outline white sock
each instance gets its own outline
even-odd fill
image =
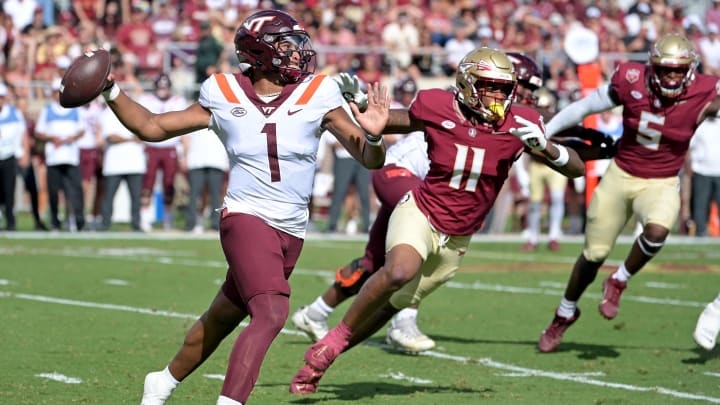
[[[627,282],[632,275],[627,270],[625,267],[624,261],[619,267],[612,275],[611,277],[615,279],[623,282]]]
[[[233,400],[233,399],[220,395],[218,398],[216,405],[243,405],[241,402]]]
[[[162,371],[163,376],[170,385],[174,388],[179,384],[179,381],[174,378],[169,369],[169,366],[165,366],[167,367]]]
[[[334,308],[329,306],[323,299],[322,296],[318,296],[314,302],[309,306],[308,311],[308,317],[315,321],[326,321],[331,313],[333,312]]]
[[[395,317],[396,320],[401,321],[407,319],[409,319],[416,320],[418,312],[418,308],[407,307],[398,312]]]
[[[720,309],[720,294],[719,294],[712,303],[716,308]]]
[[[557,310],[557,315],[558,315],[564,318],[571,318],[575,315],[576,307],[577,301],[570,301],[563,297],[561,301],[560,305]]]
[[[399,323],[407,320],[417,324],[417,320],[416,320],[418,312],[418,308],[407,307],[398,312],[392,320],[390,325],[393,327],[398,327]]]

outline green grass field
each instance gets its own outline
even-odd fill
[[[540,333],[551,318],[581,244],[565,243],[560,253],[541,250],[531,254],[519,252],[520,241],[482,242],[483,236],[477,236],[458,276],[423,303],[420,314],[420,328],[438,342],[436,350],[416,357],[392,352],[384,344],[384,328],[367,343],[343,355],[324,377],[317,395],[293,396],[287,391],[290,379],[303,362],[302,357],[310,342],[289,323],[270,349],[249,404],[459,404],[669,404],[720,403],[720,348],[710,353],[697,348],[691,336],[699,311],[720,291],[720,242],[674,238],[650,265],[630,282],[617,320],[605,321],[597,311],[602,279],[624,256],[630,245],[620,244],[580,303],[584,316],[567,333],[557,353],[540,354],[535,346]],[[225,262],[218,242],[213,238],[195,239],[86,234],[75,237],[22,234],[0,237],[0,365],[0,404],[139,404],[145,373],[164,367],[182,341],[186,329],[207,306],[225,275]],[[326,290],[335,268],[362,252],[363,241],[309,239],[292,279],[291,312]],[[178,387],[169,404],[215,404],[235,332],[206,363]],[[343,305],[330,319],[335,324],[347,306]]]

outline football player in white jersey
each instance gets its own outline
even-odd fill
[[[306,229],[320,133],[328,129],[356,159],[369,169],[382,167],[386,152],[381,133],[389,118],[390,99],[386,88],[377,83],[368,88],[368,107],[363,113],[352,105],[359,127],[342,107],[343,97],[336,83],[330,78],[313,74],[316,60],[308,35],[288,13],[267,9],[250,15],[238,29],[235,38],[236,54],[241,62],[250,66],[241,74],[214,74],[202,84],[198,101],[182,111],[154,114],[133,101],[120,90],[111,73],[103,96],[124,125],[144,141],[160,141],[208,127],[217,133],[224,145],[230,161],[229,182],[221,216],[220,239],[228,264],[227,278],[208,309],[190,329],[181,347],[164,370],[146,375],[142,404],[163,404],[178,384],[207,359],[225,337],[250,315],[249,324],[239,335],[232,349],[224,382],[217,404],[242,404],[247,400],[259,375],[261,364],[271,343],[283,327],[288,316],[290,287],[287,281],[300,254]]]

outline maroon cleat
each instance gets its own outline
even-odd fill
[[[521,248],[522,251],[529,252],[537,250],[537,244],[530,242],[526,242]]]
[[[542,332],[538,345],[539,350],[544,353],[552,352],[557,348],[561,341],[564,333],[580,316],[580,312],[579,308],[576,308],[573,317],[569,318],[565,318],[558,315],[556,311],[554,318],[550,325]]]
[[[558,251],[561,249],[560,246],[559,242],[556,240],[551,240],[548,244],[548,249],[552,251]]]
[[[603,317],[609,320],[614,319],[617,315],[619,309],[620,299],[623,290],[627,287],[627,283],[619,280],[615,279],[611,275],[603,281],[603,297],[599,305],[599,310]]]

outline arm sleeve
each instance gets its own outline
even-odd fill
[[[611,99],[609,92],[609,84],[604,84],[588,96],[570,104],[555,115],[546,125],[546,137],[550,138],[561,131],[581,123],[584,118],[588,115],[608,110],[618,105]]]

